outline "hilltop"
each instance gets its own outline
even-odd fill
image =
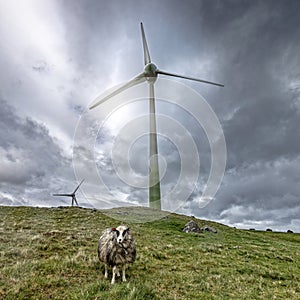
[[[217,229],[218,233],[187,234],[182,232],[184,226],[192,217],[174,214],[162,213],[161,219],[154,220],[155,211],[143,208],[128,208],[105,211],[67,207],[55,208],[11,207],[0,207],[0,299],[149,299],[299,299],[300,291],[300,234],[277,233],[240,230],[223,225],[193,218],[201,226],[208,225]],[[123,283],[119,279],[113,287],[103,276],[103,267],[97,260],[97,242],[102,230],[107,227],[115,227],[121,223],[127,223],[131,228],[137,243],[137,260],[127,271],[128,282]],[[134,223],[138,216],[141,222],[146,216],[153,222]],[[115,220],[110,216],[116,216],[123,221]]]

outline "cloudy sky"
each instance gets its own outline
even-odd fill
[[[51,193],[72,192],[81,179],[86,179],[77,195],[80,205],[100,208],[129,205],[147,205],[147,189],[145,185],[148,167],[147,111],[148,107],[146,83],[90,112],[88,108],[97,96],[143,71],[143,53],[140,29],[140,21],[144,24],[152,60],[163,70],[223,83],[224,88],[178,79],[167,81],[161,77],[156,81],[157,112],[162,117],[158,120],[159,148],[161,156],[163,208],[243,228],[250,228],[300,231],[300,38],[300,2],[296,0],[235,1],[231,0],[217,1],[108,1],[38,0],[10,1],[0,0],[0,124],[0,205],[58,206],[70,204],[70,198],[53,197]],[[225,173],[219,189],[203,206],[198,202],[205,190],[214,161],[227,156]],[[223,133],[225,138],[227,151],[220,151],[212,160],[213,146],[210,139],[219,141]],[[175,199],[177,194],[182,198],[179,208]],[[179,195],[183,190],[188,190],[188,196]],[[168,193],[177,187],[181,188],[178,192]]]

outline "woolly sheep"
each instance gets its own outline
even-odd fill
[[[126,280],[125,274],[126,264],[134,262],[136,257],[136,249],[134,240],[129,228],[126,226],[122,225],[115,228],[108,228],[104,230],[99,240],[98,245],[98,256],[100,261],[105,263],[105,278],[108,278],[108,266],[112,267],[113,274],[111,283],[114,284],[115,282],[115,275],[120,276],[118,266],[122,266],[122,281],[125,282]]]

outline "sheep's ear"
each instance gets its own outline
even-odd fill
[[[128,226],[127,229],[124,231],[128,231],[126,232],[130,231],[130,229]]]
[[[116,231],[117,229],[116,228],[112,228],[112,231]]]

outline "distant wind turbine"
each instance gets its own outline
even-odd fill
[[[102,98],[101,96],[95,99],[96,103],[88,108],[92,109],[129,88],[144,82],[146,80],[149,84],[149,101],[150,135],[149,139],[150,141],[150,151],[149,168],[150,172],[149,177],[149,207],[161,210],[161,201],[160,184],[159,175],[158,154],[157,137],[156,124],[155,107],[154,88],[154,84],[157,78],[158,74],[170,76],[192,80],[208,84],[224,87],[225,85],[192,77],[189,77],[163,71],[157,68],[155,64],[151,62],[151,60],[143,25],[141,22],[141,28],[144,56],[144,71],[108,95]]]
[[[82,183],[83,183],[84,180],[84,178],[76,188],[73,193],[69,194],[53,194],[53,196],[63,196],[72,197],[72,205],[73,207],[75,202],[78,207],[78,204],[75,194],[79,188]]]

